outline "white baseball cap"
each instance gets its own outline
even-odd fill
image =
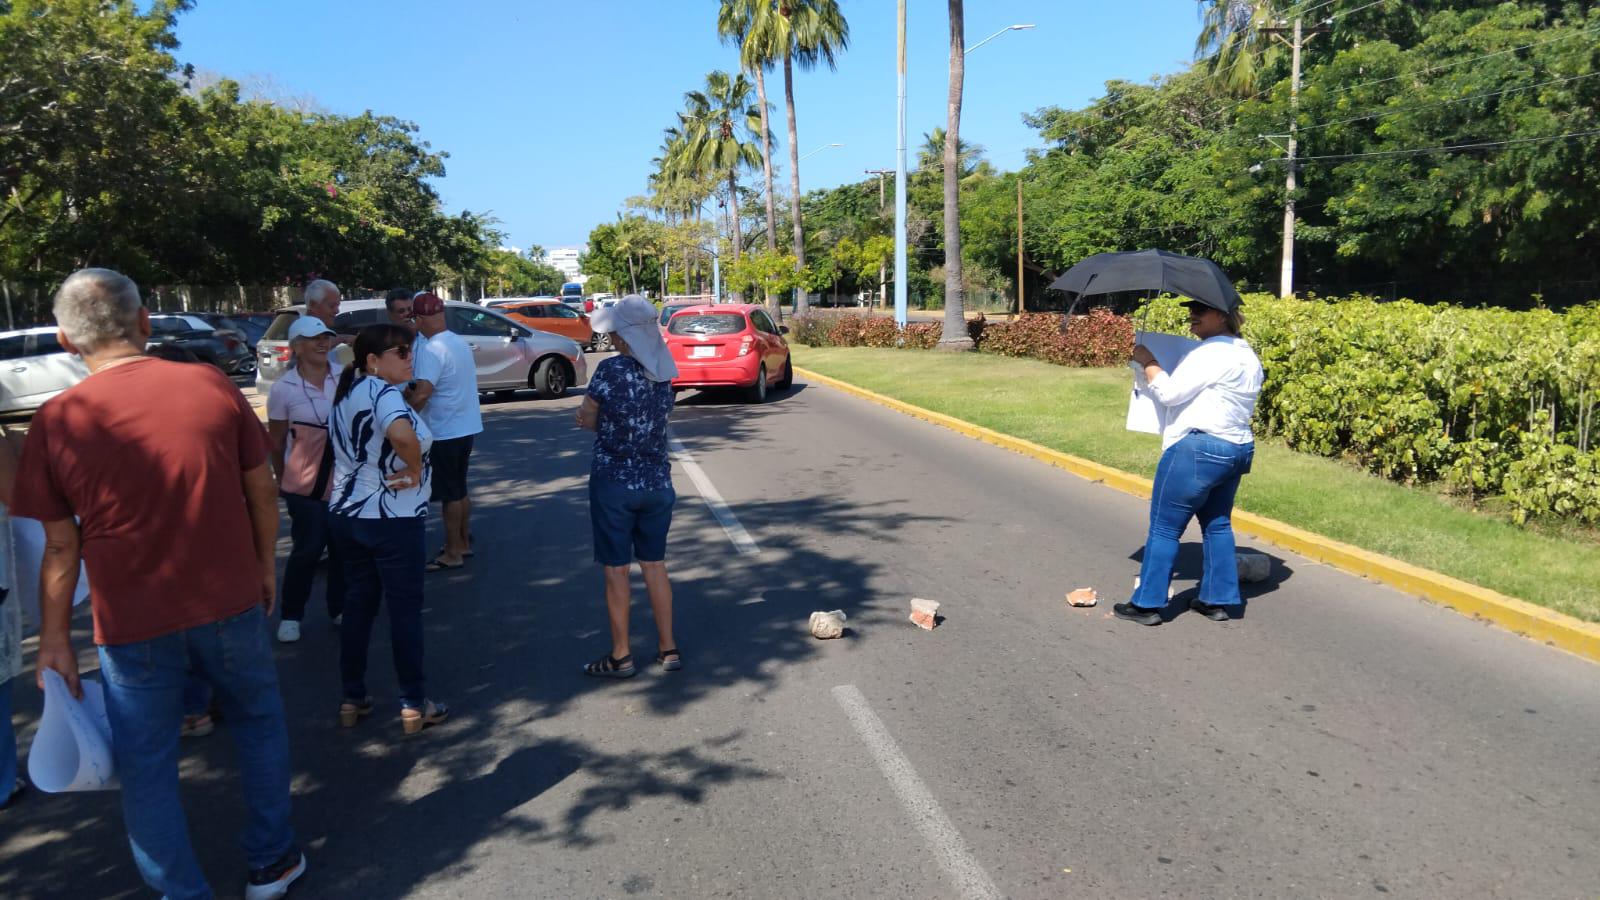
[[[320,319],[314,316],[303,315],[290,326],[288,334],[288,340],[316,338],[325,335],[338,335]]]

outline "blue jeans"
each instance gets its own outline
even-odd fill
[[[326,602],[330,619],[342,614],[346,590],[344,571],[337,547],[330,539],[331,516],[327,502],[315,498],[282,493],[291,521],[292,548],[285,566],[281,591],[283,620],[301,621],[312,591],[315,570],[325,548],[329,551],[326,591]]]
[[[256,607],[232,617],[141,642],[98,647],[126,826],[135,861],[148,886],[174,900],[213,897],[190,844],[179,792],[178,752],[183,696],[191,668],[212,685],[220,700],[235,740],[248,816],[241,842],[250,868],[265,867],[280,858],[293,844],[290,816],[290,757],[283,708],[263,610]]]
[[[1130,601],[1137,607],[1164,608],[1181,537],[1191,517],[1197,518],[1202,528],[1204,560],[1199,599],[1206,604],[1222,606],[1240,605],[1235,542],[1231,526],[1231,511],[1241,477],[1251,469],[1254,444],[1235,444],[1202,432],[1193,432],[1165,451],[1158,465],[1152,492],[1149,529],[1140,573],[1140,584]]]
[[[344,560],[347,590],[341,631],[340,658],[343,698],[357,701],[367,697],[366,676],[371,633],[381,602],[387,599],[394,663],[401,694],[402,707],[421,708],[426,697],[423,667],[423,629],[421,615],[425,564],[425,518],[362,519],[336,515],[332,517],[334,539]]]
[[[0,682],[0,805],[4,804],[10,797],[18,776],[17,746],[12,722],[13,708],[13,680],[9,678]]]

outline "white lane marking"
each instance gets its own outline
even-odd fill
[[[1004,896],[972,854],[954,824],[944,812],[860,691],[853,684],[832,687],[832,693],[862,739],[918,829],[958,888],[958,895],[967,898],[1000,898]]]
[[[698,492],[737,550],[741,555],[752,556],[760,554],[759,548],[702,469],[679,440],[671,437],[669,445],[671,452],[696,486]]]

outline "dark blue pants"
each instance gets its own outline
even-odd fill
[[[367,696],[366,675],[371,632],[382,602],[387,600],[394,662],[403,707],[421,707],[425,699],[423,626],[421,618],[425,557],[425,518],[363,519],[335,515],[331,517],[333,536],[343,560],[347,590],[341,632],[340,664],[344,698],[357,701]]]
[[[292,548],[285,567],[281,589],[282,619],[300,621],[303,617],[313,586],[315,569],[325,548],[329,550],[326,591],[326,601],[330,619],[339,616],[343,610],[346,589],[344,571],[338,548],[331,540],[330,530],[331,518],[327,502],[315,498],[289,494],[282,494],[291,520]]]
[[[1140,574],[1140,584],[1130,601],[1137,607],[1164,608],[1181,537],[1191,518],[1197,518],[1202,528],[1204,558],[1199,600],[1210,605],[1226,606],[1240,604],[1235,541],[1231,526],[1231,511],[1240,479],[1250,468],[1253,457],[1253,444],[1235,444],[1202,432],[1193,432],[1165,451],[1158,465],[1152,492],[1149,529]]]

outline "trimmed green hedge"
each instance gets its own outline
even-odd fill
[[[1518,522],[1544,516],[1600,525],[1600,453],[1596,453],[1594,412],[1600,389],[1600,305],[1583,306],[1564,313],[1432,306],[1406,301],[1382,302],[1367,298],[1283,300],[1265,294],[1245,297],[1245,335],[1260,357],[1268,375],[1257,411],[1258,425],[1300,450],[1327,456],[1348,456],[1385,477],[1415,483],[1438,482],[1474,501],[1501,496]],[[1138,313],[1147,329],[1182,333],[1187,327],[1180,299],[1162,297]]]
[[[1437,483],[1472,500],[1502,503],[1519,523],[1531,518],[1572,520],[1600,526],[1600,451],[1596,445],[1595,409],[1600,398],[1600,304],[1559,312],[1461,308],[1361,298],[1284,300],[1267,295],[1247,295],[1244,333],[1262,360],[1268,376],[1257,410],[1257,430],[1280,437],[1292,448],[1324,456],[1348,458],[1385,477],[1410,483]],[[1062,365],[1111,365],[1127,358],[1133,329],[1186,333],[1182,299],[1167,297],[1147,304],[1130,319],[1101,312],[1081,317],[1030,315],[1015,323],[974,321],[968,328],[980,351],[1035,358]],[[902,336],[890,320],[858,315],[817,315],[792,320],[792,338],[813,346],[928,347],[938,340],[939,323],[915,324]]]

